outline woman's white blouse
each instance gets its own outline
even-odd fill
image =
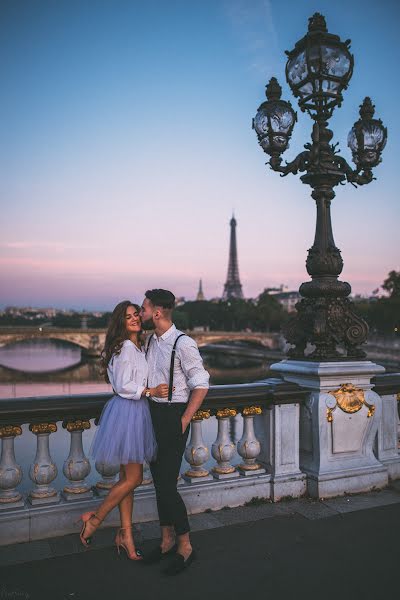
[[[115,393],[126,399],[139,400],[144,389],[146,387],[148,375],[148,367],[144,351],[139,350],[135,344],[129,340],[124,340],[120,354],[114,354],[111,359],[107,369],[109,379]]]

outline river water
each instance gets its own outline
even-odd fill
[[[2,398],[28,397],[43,396],[112,392],[110,386],[104,382],[99,372],[99,359],[83,359],[80,348],[71,344],[54,340],[28,340],[0,348],[0,403]],[[269,364],[277,360],[240,356],[231,356],[228,347],[226,352],[202,351],[205,368],[209,371],[211,384],[245,383],[262,379],[268,376]],[[29,424],[22,425],[23,434],[15,439],[15,447],[16,459],[22,468],[24,476],[19,488],[21,492],[27,493],[33,486],[29,478],[29,469],[36,453],[36,436],[29,431]],[[50,435],[50,445],[51,455],[58,468],[58,475],[52,485],[58,490],[68,483],[62,472],[62,466],[69,453],[70,435],[58,421],[56,435]],[[205,443],[210,451],[217,434],[217,422],[214,417],[203,422],[203,434]],[[236,444],[242,435],[242,417],[240,415],[230,419],[230,433],[231,441]],[[87,456],[96,427],[91,419],[91,429],[85,431],[83,435],[84,450]],[[87,479],[90,485],[95,484],[100,478],[91,460],[91,471]],[[215,463],[211,456],[205,466],[210,469]],[[188,468],[188,464],[183,459],[182,472]],[[240,463],[240,458],[237,454],[232,464]]]
[[[99,371],[99,359],[83,359],[79,347],[66,342],[55,340],[32,340],[23,341],[0,348],[0,398],[25,397],[48,395],[106,392],[112,389],[105,383]],[[271,360],[264,357],[231,356],[227,346],[227,351],[211,352],[206,349],[202,350],[205,368],[210,372],[210,380],[212,384],[244,383],[266,378]]]

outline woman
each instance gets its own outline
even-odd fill
[[[118,505],[120,513],[121,524],[115,540],[118,550],[123,547],[131,560],[140,560],[142,556],[140,550],[136,550],[132,533],[133,490],[141,484],[143,476],[143,461],[150,462],[156,457],[157,447],[151,420],[146,393],[159,397],[168,397],[168,384],[161,384],[154,388],[147,389],[148,369],[141,337],[141,320],[139,314],[140,307],[129,301],[123,301],[116,306],[111,317],[101,358],[102,366],[106,381],[111,384],[115,395],[104,406],[89,452],[95,461],[120,465],[119,481],[114,485],[96,512],[90,511],[81,515],[82,527],[80,539],[87,548],[91,542],[91,536],[110,511]]]

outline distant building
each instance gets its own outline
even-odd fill
[[[204,301],[205,299],[204,293],[203,292],[202,283],[202,279],[200,279],[199,283],[199,287],[196,299],[198,301]]]
[[[268,293],[270,295],[277,295],[277,294],[289,291],[287,286],[286,286],[283,284],[282,284],[278,287],[265,288],[264,292]]]
[[[282,306],[284,310],[290,313],[296,311],[295,304],[301,300],[301,296],[299,292],[295,291],[290,291],[288,292],[283,292],[279,293],[274,296]]]
[[[285,311],[290,313],[295,311],[295,304],[301,300],[301,294],[297,291],[283,291],[286,287],[282,285],[278,288],[267,288],[263,291],[271,295],[280,303],[282,307]]]

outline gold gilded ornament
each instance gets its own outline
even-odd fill
[[[253,416],[262,414],[262,408],[258,406],[251,406],[249,407],[245,407],[242,412],[242,415],[245,416]]]
[[[365,394],[363,388],[357,388],[353,383],[343,383],[337,390],[329,391],[328,393],[334,396],[337,404],[342,411],[346,413],[351,414],[358,412],[364,405],[368,408],[368,412],[367,416],[368,418],[374,415],[375,410],[375,406],[368,403],[365,399]],[[333,422],[333,412],[337,406],[332,407],[328,407],[327,412],[327,422]]]
[[[90,421],[77,419],[78,420],[69,421],[65,424],[66,423],[63,423],[63,427],[67,429],[69,432],[78,431],[82,431],[86,429],[90,429]]]
[[[224,409],[218,410],[216,414],[217,419],[220,418],[234,417],[237,415],[237,411],[235,409],[225,408]]]
[[[339,389],[328,392],[335,397],[337,404],[342,411],[348,413],[354,413],[359,411],[362,407],[365,401],[364,396],[364,390],[360,388],[356,388],[354,384],[346,383],[341,385]]]
[[[0,427],[0,438],[6,437],[10,437],[20,435],[22,434],[22,428],[18,425],[6,425]]]
[[[29,429],[32,433],[37,434],[48,434],[53,433],[57,431],[57,426],[55,423],[51,423],[43,422],[45,423],[31,424],[29,425]]]
[[[199,421],[201,420],[210,418],[210,410],[198,410],[194,415],[192,418],[192,421]]]

